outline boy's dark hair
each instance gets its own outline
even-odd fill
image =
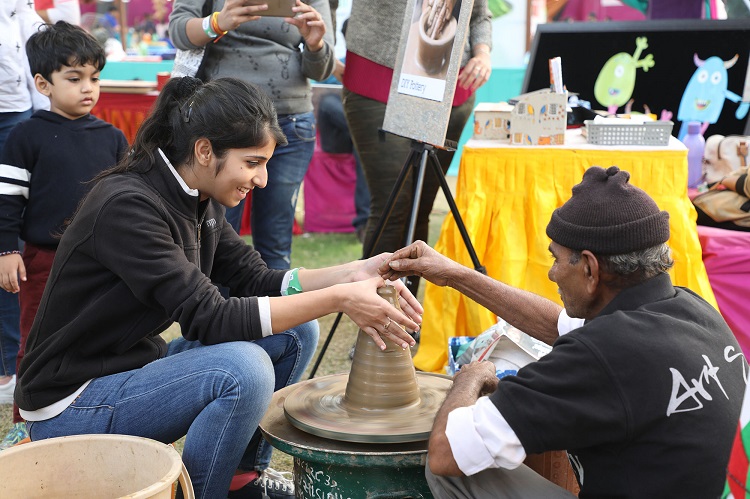
[[[26,50],[32,76],[39,74],[51,83],[51,74],[65,66],[70,66],[90,64],[100,71],[104,68],[106,61],[106,55],[103,48],[96,39],[82,28],[59,20],[56,24],[44,24],[26,41]]]

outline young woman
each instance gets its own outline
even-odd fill
[[[268,269],[256,251],[245,243],[225,220],[224,207],[237,205],[251,189],[267,185],[266,165],[276,146],[285,143],[271,100],[257,88],[234,78],[218,79],[206,84],[194,78],[170,79],[137,135],[130,155],[116,167],[101,174],[62,237],[37,317],[30,333],[15,396],[33,440],[81,433],[114,433],[136,435],[171,443],[186,434],[183,456],[198,497],[225,498],[236,470],[250,472],[249,481],[268,467],[271,452],[257,428],[275,390],[298,380],[314,352],[318,336],[317,317],[342,310],[383,348],[382,334],[406,347],[414,343],[407,331],[417,330],[422,308],[400,283],[403,314],[377,295],[376,289],[384,284],[376,269],[387,255],[320,270],[301,269],[286,271]],[[266,484],[270,497],[291,497],[292,492],[264,479],[251,481],[244,489]],[[180,324],[183,337],[166,344],[158,335],[174,321]],[[238,490],[229,497],[261,497],[257,490]],[[228,287],[232,297],[225,300],[212,282]]]

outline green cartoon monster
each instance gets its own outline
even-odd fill
[[[648,48],[647,37],[637,37],[636,42],[636,50],[632,56],[624,52],[616,54],[605,63],[596,80],[594,88],[594,95],[599,104],[607,107],[610,114],[616,113],[617,108],[627,103],[631,98],[635,83],[637,68],[642,68],[646,73],[655,63],[651,54],[646,55],[643,59],[639,59],[643,50]]]

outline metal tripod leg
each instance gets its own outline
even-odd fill
[[[480,262],[472,243],[469,235],[456,204],[436,154],[434,150],[430,150],[430,156],[432,159],[433,170],[439,181],[443,192],[450,209],[471,259],[475,270],[486,275],[486,268]]]

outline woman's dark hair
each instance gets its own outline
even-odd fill
[[[219,78],[204,84],[201,80],[191,77],[171,78],[163,88],[150,113],[138,129],[130,154],[115,167],[102,173],[99,177],[136,169],[150,169],[156,162],[157,147],[161,149],[174,166],[193,161],[195,142],[200,138],[208,139],[217,158],[223,158],[229,149],[245,148],[266,145],[270,139],[278,145],[284,145],[288,142],[280,127],[272,101],[264,92],[254,85],[234,78]],[[220,161],[218,169],[224,165]]]
[[[26,43],[26,51],[32,75],[39,74],[51,83],[51,73],[59,70],[64,66],[73,66],[90,64],[100,71],[104,68],[106,61],[105,51],[96,39],[82,28],[60,20],[54,24],[43,24],[37,32],[30,36]]]

